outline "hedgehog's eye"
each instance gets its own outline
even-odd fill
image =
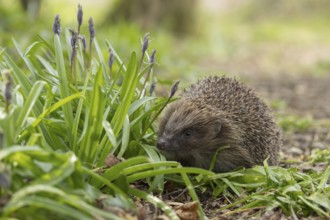
[[[188,137],[192,135],[192,129],[188,129],[184,131],[184,135],[187,137]]]

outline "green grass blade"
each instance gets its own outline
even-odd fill
[[[319,205],[324,207],[327,211],[329,214],[330,212],[330,199],[327,195],[320,193],[317,192],[313,194],[307,199]]]
[[[173,174],[179,174],[183,172],[185,173],[192,174],[201,174],[210,176],[210,179],[213,175],[214,177],[214,173],[200,168],[187,167],[181,168],[169,168],[162,170],[151,170],[138,173],[128,176],[128,182],[132,182],[149,177],[160,175]]]
[[[188,176],[185,172],[181,172],[181,174],[182,178],[185,183],[187,190],[188,188],[189,193],[193,200],[194,201],[198,202],[198,210],[200,219],[204,220],[205,219],[205,215],[202,208],[200,204],[200,202],[195,190],[194,189],[194,188]]]
[[[123,175],[128,175],[142,171],[148,170],[152,170],[156,168],[163,167],[178,167],[180,164],[178,162],[172,161],[160,161],[162,162],[157,162],[141,164],[131,166],[123,169],[122,172]]]
[[[100,183],[99,186],[99,187],[106,186],[112,190],[116,195],[120,196],[125,199],[125,200],[130,201],[130,199],[127,193],[122,191],[120,188],[113,183],[108,180],[108,179],[103,177],[98,174],[87,168],[83,167],[82,169],[84,173],[90,176],[95,180],[96,180]]]
[[[122,162],[113,166],[106,171],[104,172],[103,177],[104,177],[110,181],[111,181],[119,177],[124,168],[133,166],[134,165],[138,164],[147,163],[151,161],[146,157],[141,156],[137,156],[137,157],[130,158],[125,161]]]
[[[14,146],[9,147],[11,148],[7,148],[5,149],[0,151],[0,161],[1,161],[5,158],[12,154],[13,154],[17,152],[36,151],[40,151],[41,149],[39,147],[33,146],[30,147],[14,145]]]
[[[39,184],[54,185],[58,184],[71,175],[75,170],[75,166],[77,162],[77,157],[71,152],[69,152],[65,154],[66,159],[61,166],[43,175],[36,180],[32,182],[30,183],[38,185]]]
[[[24,125],[28,116],[29,116],[31,111],[39,97],[42,91],[42,90],[46,84],[45,82],[41,81],[37,81],[33,86],[21,110],[16,122],[16,128],[19,130],[16,132],[20,132],[19,128],[20,129],[23,128]]]
[[[23,53],[20,49],[17,42],[13,39],[12,40],[13,42],[16,48],[16,49],[25,63],[32,74],[32,75],[35,81],[37,78],[37,71],[36,69],[26,55],[24,54]],[[32,49],[35,44],[32,44],[28,49],[28,51]]]
[[[130,60],[122,86],[120,92],[120,99],[122,102],[120,106],[118,108],[111,122],[113,126],[114,133],[117,137],[121,129],[125,119],[125,117],[129,109],[135,90],[137,82],[137,65],[136,54],[132,53]]]
[[[157,151],[154,146],[149,145],[145,144],[141,144],[140,146],[144,149],[148,156],[152,161],[159,161],[163,160]]]
[[[84,83],[82,91],[82,96],[79,101],[75,116],[72,128],[73,139],[72,144],[72,149],[78,156],[78,148],[77,150],[78,143],[77,138],[78,140],[78,128],[79,122],[81,118],[81,115],[83,111],[83,106],[85,99],[88,86],[89,79],[92,71],[86,71],[88,72],[86,77]]]
[[[3,56],[4,59],[9,68],[12,70],[12,74],[16,82],[21,86],[22,90],[23,94],[22,92],[23,97],[27,97],[32,87],[32,84],[28,77],[24,73],[16,64],[9,55],[5,52]],[[41,103],[39,103],[38,110],[41,111]]]
[[[240,196],[240,194],[238,190],[236,188],[228,179],[224,178],[222,178],[222,181],[231,188],[231,191],[232,189],[234,193],[238,196]]]
[[[45,209],[49,211],[50,212],[49,214],[53,213],[60,214],[71,219],[78,219],[76,220],[83,219],[88,219],[92,220],[95,219],[90,216],[67,205],[62,204],[57,201],[48,198],[37,196],[29,196],[11,205],[11,207],[7,209],[6,215],[8,216],[15,212],[14,216],[20,216],[20,210],[19,209],[24,207],[27,206],[31,208],[31,207],[39,209]],[[21,215],[23,216],[27,214],[28,213],[24,212]],[[30,214],[33,215],[33,213]],[[40,214],[39,217],[41,217]]]
[[[318,189],[318,193],[319,192],[324,189],[325,189],[328,182],[329,182],[330,174],[330,167],[329,165],[325,171],[324,170],[322,177],[321,175],[321,180],[317,188]]]
[[[59,189],[52,186],[46,185],[32,185],[30,186],[24,187],[24,188],[18,191],[14,194],[9,202],[8,202],[3,210],[4,215],[8,215],[8,213],[13,212],[12,207],[15,207],[16,202],[17,203],[26,197],[37,193],[46,193],[51,195],[49,196],[56,196],[60,198],[59,200],[76,208],[77,209],[86,213],[93,213],[93,215],[99,215],[105,217],[109,219],[119,220],[121,218],[119,218],[113,214],[100,210],[88,204],[78,197],[74,197],[69,195],[65,192]]]
[[[98,150],[99,140],[102,132],[103,126],[103,116],[105,109],[106,98],[102,92],[101,86],[104,84],[103,80],[102,73],[99,68],[94,80],[92,93],[90,97],[91,102],[88,111],[88,113],[85,124],[85,134],[81,144],[82,147],[79,153],[80,157],[89,162],[93,163],[96,158]]]
[[[66,71],[64,59],[63,54],[62,47],[59,35],[55,34],[54,38],[55,52],[55,56],[56,68],[59,76],[60,88],[60,95],[62,99],[66,99],[65,98],[70,96],[71,94],[70,95],[69,83]],[[71,143],[72,142],[72,138],[71,127],[73,123],[73,114],[72,107],[71,103],[66,103],[68,104],[62,106],[64,117],[65,122],[68,127],[67,133],[68,135],[68,141],[69,139]],[[69,144],[72,145],[72,143]]]
[[[38,59],[44,67],[48,71],[49,75],[50,76],[51,76],[53,80],[51,81],[54,83],[58,86],[59,86],[58,74],[56,70],[53,67],[50,62],[43,58],[44,57],[38,56],[37,57]]]
[[[116,135],[115,137],[112,127],[111,129],[111,125],[108,121],[104,121],[103,124],[103,126],[110,141],[112,145],[112,146],[117,147],[118,143],[117,145]],[[109,149],[108,149],[107,152],[111,150]]]
[[[119,152],[117,156],[119,158],[121,158],[125,152],[127,148],[129,141],[130,128],[130,124],[128,115],[126,115],[123,126],[122,138],[121,147]]]
[[[324,211],[319,207],[315,204],[309,201],[303,196],[298,196],[299,199],[309,207],[319,214],[327,217],[330,218],[330,214],[325,212],[326,211]]]
[[[94,43],[95,48],[98,55],[98,57],[100,61],[101,67],[102,65],[103,76],[105,80],[107,85],[110,85],[110,80],[109,76],[107,72],[107,66],[104,59],[101,48],[100,47],[97,41],[97,40],[94,39],[93,43]]]
[[[67,97],[63,99],[62,99],[48,108],[43,112],[39,116],[31,125],[33,126],[31,127],[36,127],[47,115],[53,112],[59,108],[62,107],[68,103],[69,103],[73,100],[82,97],[82,92],[80,92],[75,94],[74,94]]]
[[[39,41],[35,41],[37,42],[34,42],[30,45],[29,45],[25,51],[24,56],[34,55],[36,53],[34,53],[35,51],[38,47],[39,46],[43,44],[43,43]],[[16,44],[16,41],[15,42]]]
[[[129,115],[133,114],[136,110],[144,105],[149,102],[156,99],[156,97],[143,97],[143,98],[136,100],[132,103],[129,109],[128,114]]]

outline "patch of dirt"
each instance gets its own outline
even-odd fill
[[[277,76],[267,77],[263,76],[256,78],[249,77],[249,83],[260,95],[262,97],[269,99],[285,101],[288,107],[285,111],[303,116],[311,115],[315,119],[330,119],[330,76],[323,76],[303,75],[297,76],[283,75],[281,76]]]

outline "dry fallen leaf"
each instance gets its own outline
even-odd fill
[[[150,219],[148,216],[148,212],[147,208],[142,206],[142,208],[141,206],[138,210],[137,217],[138,215],[138,220],[145,220]]]
[[[176,213],[181,220],[197,220],[198,218],[198,204],[195,200],[194,202],[190,202],[182,205],[176,208]]]
[[[118,159],[118,158],[111,154],[109,154],[104,162],[104,165],[107,167],[111,167],[115,165],[121,161]]]

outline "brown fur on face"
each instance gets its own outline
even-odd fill
[[[250,167],[256,164],[262,165],[264,159],[269,158],[268,163],[275,166],[278,162],[278,153],[281,142],[279,129],[270,116],[268,108],[255,94],[252,90],[235,80],[223,77],[209,77],[198,83],[191,86],[189,90],[184,92],[180,100],[177,101],[167,108],[164,115],[160,121],[157,147],[160,149],[169,160],[176,160],[187,166],[193,166],[205,168],[209,168],[214,153],[221,147],[228,146],[219,151],[214,169],[215,172],[225,172],[241,166],[246,167]]]

